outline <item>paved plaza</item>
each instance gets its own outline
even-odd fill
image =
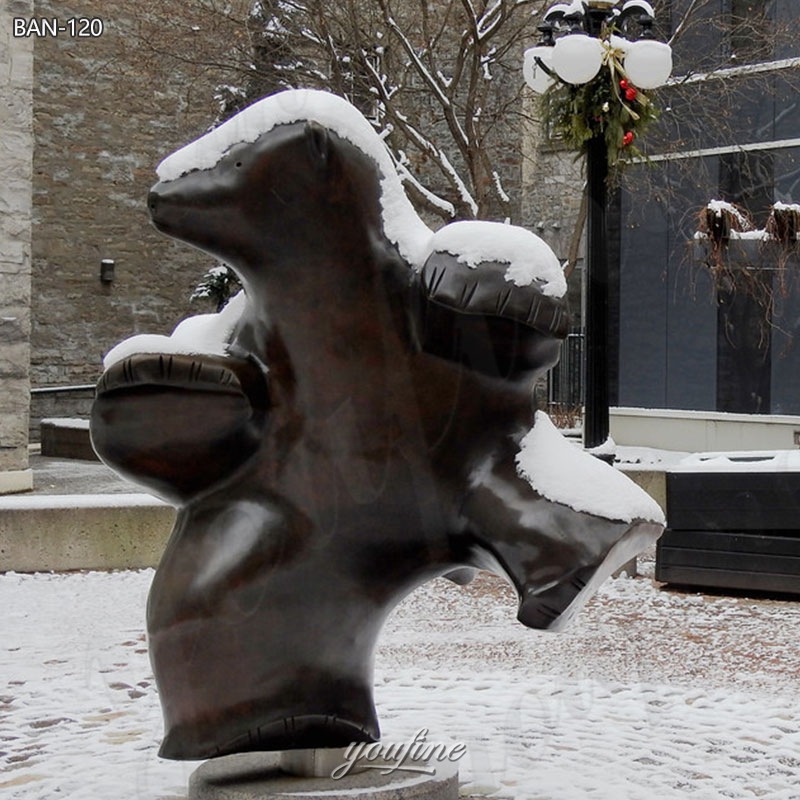
[[[464,795],[526,800],[750,798],[800,798],[800,655],[796,644],[800,605],[789,600],[688,594],[663,589],[652,580],[652,554],[640,561],[640,577],[609,580],[565,634],[533,632],[516,623],[514,595],[501,582],[486,576],[463,588],[439,579],[418,590],[397,609],[383,634],[376,664],[376,697],[385,740],[404,740],[427,727],[429,741],[464,742],[469,749],[460,766]],[[194,763],[165,762],[155,755],[161,731],[160,709],[147,655],[143,612],[152,570],[134,572],[0,576],[0,606],[3,610],[0,674],[0,793],[11,800],[36,800],[53,797],[128,800],[183,800]]]

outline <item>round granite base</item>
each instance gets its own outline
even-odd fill
[[[426,767],[434,774],[397,770],[388,774],[382,769],[369,769],[350,773],[338,779],[328,777],[305,777],[287,774],[280,766],[281,760],[278,753],[245,753],[211,760],[201,765],[190,777],[188,800],[300,800],[353,800],[354,796],[361,800],[458,800],[458,772],[456,764],[448,762],[414,762],[414,768]]]

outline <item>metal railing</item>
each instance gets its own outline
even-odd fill
[[[551,370],[548,382],[548,405],[552,407],[579,409],[583,406],[584,398],[583,364],[584,358],[584,334],[579,328],[569,333],[562,345],[561,354],[558,364]]]

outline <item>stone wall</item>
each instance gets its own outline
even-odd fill
[[[32,76],[32,49],[30,40],[12,37],[12,17],[31,14],[31,0],[8,0],[0,5],[0,160],[0,317],[0,492],[27,490],[31,485],[28,457],[29,362],[31,263],[31,189],[30,185],[32,145],[31,108]]]
[[[203,0],[166,5],[146,0],[67,0],[34,0],[36,18],[66,20],[90,18],[100,36],[42,35],[32,37],[35,56],[34,121],[32,382],[35,387],[92,383],[100,376],[102,355],[121,339],[140,332],[168,333],[185,314],[208,310],[189,306],[190,291],[214,260],[156,232],[150,224],[145,202],[159,161],[179,146],[203,133],[215,118],[214,88],[224,77],[205,63],[220,60],[219,49],[229,41]],[[113,281],[102,282],[99,269],[104,258],[115,261]]]

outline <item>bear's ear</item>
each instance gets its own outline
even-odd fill
[[[308,149],[313,163],[316,168],[323,171],[327,168],[330,151],[330,140],[328,130],[316,122],[310,121],[306,123],[305,132]]]

